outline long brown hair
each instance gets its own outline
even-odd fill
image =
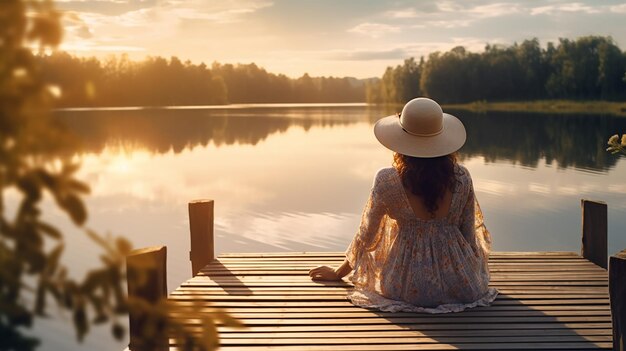
[[[438,209],[438,201],[443,198],[447,190],[453,191],[456,183],[455,172],[455,167],[457,160],[455,153],[444,156],[432,158],[421,158],[408,156],[398,153],[394,153],[394,158],[393,165],[399,174],[403,185],[407,189],[413,194],[421,198],[426,208],[433,216]]]

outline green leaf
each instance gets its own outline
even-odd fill
[[[74,191],[82,193],[88,193],[90,192],[90,188],[86,183],[73,179],[71,179],[66,182],[68,188]]]
[[[52,226],[46,223],[42,222],[38,222],[37,225],[40,230],[44,233],[53,238],[58,240],[62,238],[62,235],[60,231]]]
[[[53,272],[57,269],[61,255],[64,249],[64,243],[59,243],[56,248],[51,251],[47,258],[47,266],[46,268],[48,272]]]
[[[80,169],[80,164],[78,163],[72,163],[66,162],[63,164],[62,173],[62,174],[67,176],[71,175]]]
[[[87,212],[83,202],[75,195],[68,195],[61,199],[59,205],[64,209],[65,209],[72,220],[76,225],[82,225],[86,220],[87,216]]]

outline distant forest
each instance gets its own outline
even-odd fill
[[[421,58],[418,63],[414,58],[406,59],[402,65],[387,68],[381,80],[368,84],[366,91],[367,101],[371,103],[403,103],[417,96],[428,96],[442,103],[464,103],[484,100],[491,101],[519,101],[547,99],[598,100],[626,100],[626,54],[609,37],[587,36],[574,40],[560,39],[558,44],[548,43],[546,48],[542,48],[537,38],[509,46],[487,45],[483,53],[471,53],[460,45],[445,53],[437,52],[431,53],[427,59]]]
[[[311,77],[307,74],[295,79],[281,74],[273,74],[254,64],[226,64],[214,63],[210,66],[183,61],[177,58],[150,57],[142,61],[132,61],[125,55],[102,59],[77,57],[61,52],[39,57],[46,80],[60,88],[62,93],[58,105],[62,107],[202,105],[236,103],[339,103],[344,102],[403,103],[417,96],[428,96],[442,103],[461,103],[479,101],[521,101],[551,99],[594,100],[626,100],[626,54],[609,37],[587,36],[575,40],[560,39],[558,44],[550,43],[543,49],[537,39],[527,40],[511,46],[487,45],[483,53],[473,53],[460,46],[446,52],[435,52],[418,61],[414,58],[406,59],[402,65],[387,68],[381,78],[366,79],[326,77]]]
[[[64,52],[56,52],[51,55],[39,56],[46,81],[61,88],[61,95],[57,105],[61,107],[124,106],[155,106],[208,105],[234,103],[307,103],[324,102],[328,103],[365,102],[365,80],[359,80],[354,78],[312,77],[305,73],[301,78],[293,79],[281,74],[272,74],[254,64],[240,64],[236,65],[214,63],[210,66],[203,64],[194,64],[189,61],[183,62],[175,56],[169,59],[158,57],[150,57],[142,61],[132,61],[126,55],[110,57],[102,61],[94,57],[88,58],[76,57]]]

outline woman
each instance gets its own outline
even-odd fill
[[[483,223],[482,214],[475,197],[471,178],[467,170],[456,162],[455,152],[465,143],[466,135],[464,126],[456,117],[444,113],[435,101],[425,98],[418,98],[407,102],[400,115],[387,117],[378,121],[374,128],[375,135],[382,144],[394,152],[394,167],[381,169],[376,175],[371,193],[363,214],[359,230],[346,252],[346,260],[336,269],[326,266],[314,268],[308,274],[315,280],[339,280],[353,271],[351,278],[355,288],[348,296],[355,305],[387,311],[398,311],[440,313],[461,311],[469,307],[489,305],[496,297],[498,291],[488,287],[489,280],[488,259],[490,247],[490,235]]]

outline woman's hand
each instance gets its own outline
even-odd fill
[[[341,278],[334,269],[328,266],[319,266],[314,268],[309,271],[309,275],[313,280],[330,281],[337,281],[341,280]]]

